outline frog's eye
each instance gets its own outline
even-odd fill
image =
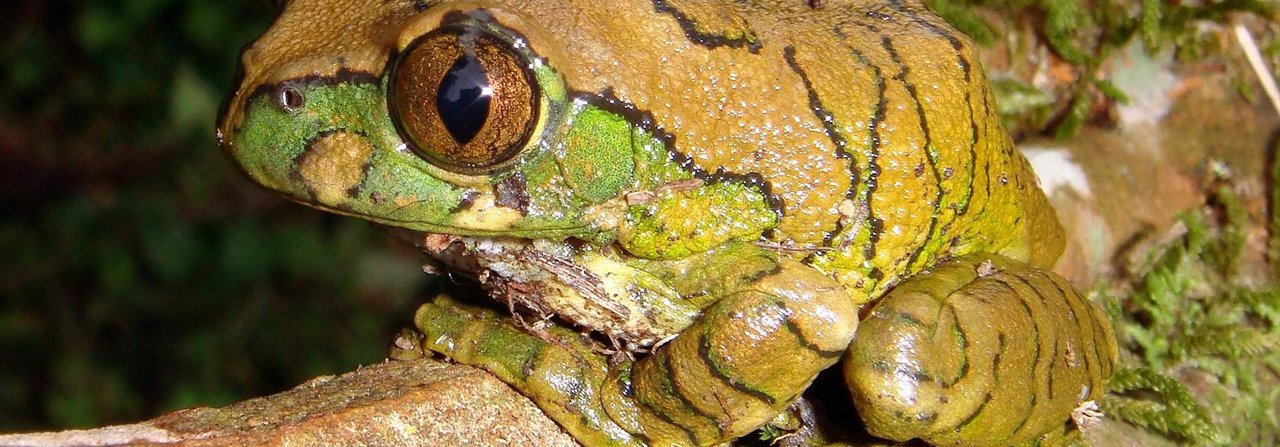
[[[490,173],[509,166],[526,146],[534,131],[538,110],[538,92],[527,60],[502,39],[483,29],[457,25],[442,27],[415,39],[403,50],[394,66],[389,89],[389,107],[397,129],[415,152],[431,163],[450,171],[469,174]]]

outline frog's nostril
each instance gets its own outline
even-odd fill
[[[283,110],[287,112],[294,112],[299,110],[305,106],[305,96],[297,87],[290,85],[285,85],[280,87],[276,98],[278,106]]]

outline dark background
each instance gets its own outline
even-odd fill
[[[383,359],[395,331],[407,323],[426,277],[418,270],[415,255],[366,222],[331,216],[279,199],[247,181],[218,149],[213,132],[216,110],[231,84],[239,49],[265,30],[276,11],[268,0],[0,1],[0,385],[0,432],[81,427],[140,420],[162,412],[195,405],[217,405],[285,389],[317,375],[337,373]]]

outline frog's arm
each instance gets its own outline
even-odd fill
[[[426,347],[462,362],[487,369],[532,398],[579,440],[588,445],[705,445],[723,442],[751,432],[782,410],[808,386],[819,372],[835,363],[850,342],[856,325],[857,311],[837,283],[809,267],[785,260],[778,269],[764,274],[740,290],[727,295],[708,308],[700,319],[650,356],[607,368],[602,358],[575,342],[549,342],[522,333],[505,320],[477,317],[453,304],[430,304],[421,308],[415,322],[426,335]]]
[[[644,446],[642,442],[612,421],[600,405],[599,396],[609,368],[604,358],[592,352],[575,333],[561,327],[549,327],[541,338],[517,328],[512,321],[491,309],[441,294],[433,302],[422,305],[415,314],[415,324],[424,334],[424,349],[444,354],[455,361],[487,370],[537,403],[543,411],[571,432],[577,440],[591,444],[626,446]]]
[[[936,445],[1019,445],[1061,429],[1074,408],[1087,401],[1098,399],[1117,359],[1117,349],[1109,322],[1099,309],[1075,292],[1065,280],[1055,274],[1002,257],[977,255],[960,258],[907,280],[886,296],[863,322],[844,362],[845,376],[868,430],[877,436],[900,441],[917,438]]]

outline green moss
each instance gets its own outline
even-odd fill
[[[1211,189],[1208,204],[1181,217],[1183,232],[1154,253],[1130,283],[1119,286],[1123,291],[1105,298],[1122,347],[1122,367],[1111,379],[1111,392],[1102,402],[1107,415],[1178,441],[1202,445],[1273,445],[1280,436],[1280,424],[1274,410],[1280,396],[1276,390],[1280,375],[1280,289],[1273,274],[1246,271],[1248,212],[1230,183],[1223,180]]]

